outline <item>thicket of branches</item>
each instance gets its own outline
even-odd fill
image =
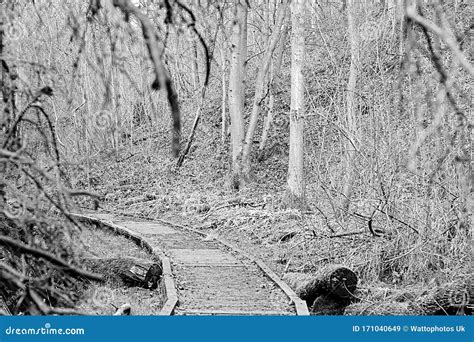
[[[195,19],[192,11],[179,1],[165,1],[145,6],[147,11],[153,11],[156,16],[146,15],[144,4],[135,5],[128,0],[110,1],[93,0],[88,3],[68,3],[53,1],[2,1],[0,23],[1,92],[2,98],[0,152],[0,297],[12,313],[42,314],[69,313],[81,294],[81,283],[90,280],[100,280],[102,276],[82,270],[79,257],[81,226],[71,214],[78,201],[97,201],[100,196],[89,191],[92,177],[87,173],[88,186],[70,181],[71,175],[84,167],[89,168],[90,155],[109,149],[109,142],[118,152],[118,146],[120,118],[114,115],[124,105],[119,98],[141,94],[141,99],[127,103],[136,114],[131,120],[144,120],[140,113],[147,98],[159,90],[170,108],[162,111],[171,113],[172,127],[163,129],[171,132],[171,150],[175,156],[179,153],[181,122],[178,99],[166,61],[169,30],[180,30],[196,37],[205,55],[204,67],[208,68],[207,47],[195,27]],[[143,67],[141,84],[137,85],[130,74],[135,71],[127,66],[129,57]],[[135,94],[124,88],[118,94],[114,85],[116,77],[129,80]],[[154,23],[149,17],[160,18]],[[85,160],[77,158],[85,154]]]
[[[53,308],[73,305],[78,280],[97,277],[80,270],[76,249],[80,227],[70,213],[76,203],[86,204],[106,198],[115,206],[114,199],[137,194],[137,184],[163,189],[167,200],[154,199],[150,214],[183,209],[191,199],[218,207],[232,166],[227,97],[235,1],[162,1],[92,0],[88,2],[43,0],[2,2],[0,24],[1,91],[0,184],[0,291],[14,312],[49,313]],[[354,95],[356,136],[346,119],[348,88],[352,52],[345,1],[309,1],[305,24],[305,174],[307,210],[313,215],[304,217],[302,226],[312,232],[306,253],[312,258],[322,251],[316,247],[323,235],[365,234],[363,247],[345,257],[362,271],[364,279],[389,278],[396,282],[403,277],[408,283],[427,281],[433,274],[453,279],[454,274],[467,274],[472,221],[472,69],[468,38],[473,26],[470,1],[366,1],[354,10],[353,18],[358,38],[358,76]],[[272,199],[260,218],[242,216],[240,221],[253,221],[252,234],[262,227],[274,227],[277,220],[289,219],[280,202],[288,165],[288,133],[290,101],[290,24],[286,17],[265,80],[251,155],[251,178],[243,192],[263,189]],[[245,125],[249,124],[256,80],[276,21],[280,1],[242,1],[249,6],[249,27],[244,88],[245,106],[242,114]],[[353,181],[350,199],[344,194],[348,149],[353,150]],[[274,111],[266,143],[262,143],[267,111]],[[322,259],[336,260],[345,252],[330,247]],[[196,195],[178,193],[192,187]],[[193,215],[201,214],[198,204]],[[178,153],[180,170],[175,167]]]

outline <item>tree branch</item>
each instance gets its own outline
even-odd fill
[[[36,256],[46,260],[47,261],[56,266],[62,268],[62,271],[72,276],[78,277],[82,277],[98,281],[102,281],[103,279],[102,275],[94,273],[89,272],[75,267],[69,264],[65,261],[59,258],[52,253],[29,246],[22,243],[6,236],[0,236],[0,245],[12,248],[24,254],[28,254]]]
[[[431,31],[439,36],[451,50],[462,66],[473,78],[474,76],[474,68],[467,59],[460,49],[456,40],[453,36],[432,22],[417,13],[415,6],[410,6],[406,8],[406,13],[408,17],[420,25]]]
[[[131,14],[134,15],[141,24],[143,37],[149,53],[149,56],[153,65],[156,78],[151,87],[156,90],[161,89],[165,89],[171,110],[171,114],[173,122],[172,141],[172,152],[175,157],[179,157],[180,147],[181,122],[179,106],[176,93],[173,86],[167,70],[161,58],[163,54],[163,49],[159,43],[152,23],[149,18],[145,15],[135,6],[128,0],[112,0],[113,6],[118,8],[127,16]]]

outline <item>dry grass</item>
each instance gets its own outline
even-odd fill
[[[115,312],[117,308],[126,303],[130,303],[132,308],[131,315],[155,315],[159,314],[165,298],[160,286],[156,290],[151,290],[138,287],[128,287],[118,280],[116,274],[112,274],[106,270],[101,272],[104,276],[105,282],[100,284],[93,283],[84,288],[82,294],[82,299],[77,308],[86,312],[91,315],[111,315]],[[153,257],[150,254],[125,237],[106,231],[87,227],[82,231],[81,240],[83,244],[82,255],[86,258],[102,258],[106,259],[121,258],[133,258],[149,260]]]
[[[230,162],[228,142],[220,142],[219,111],[220,95],[218,84],[211,83],[204,115],[196,134],[195,147],[181,169],[176,169],[166,150],[169,138],[162,136],[134,145],[135,155],[120,164],[101,157],[94,161],[94,172],[101,181],[97,188],[106,198],[105,206],[116,212],[168,219],[189,224],[230,240],[268,262],[277,272],[295,271],[312,272],[329,263],[344,264],[354,269],[360,278],[361,300],[366,303],[397,303],[391,296],[378,296],[379,291],[408,292],[403,305],[421,293],[472,274],[470,269],[472,228],[472,210],[466,203],[467,185],[463,180],[469,170],[467,163],[462,161],[470,144],[465,126],[458,126],[459,115],[448,102],[443,104],[442,124],[416,148],[417,140],[435,120],[439,112],[437,103],[442,87],[439,74],[426,52],[426,39],[416,30],[417,44],[401,66],[404,57],[398,55],[400,43],[397,31],[384,16],[361,25],[366,28],[375,28],[370,37],[363,37],[360,51],[362,64],[358,81],[359,106],[357,120],[360,135],[354,168],[356,176],[349,213],[341,211],[342,189],[346,173],[344,119],[349,50],[344,16],[327,12],[318,17],[326,31],[311,31],[308,38],[307,59],[307,107],[305,159],[308,213],[301,213],[285,209],[281,203],[286,183],[288,151],[289,55],[284,56],[282,71],[276,85],[275,123],[269,138],[268,150],[274,151],[262,162],[253,162],[253,179],[245,190],[235,194],[225,187]],[[465,124],[472,121],[469,97],[471,86],[467,74],[458,73],[453,81],[452,94],[459,110],[466,115]],[[185,137],[194,113],[194,98],[182,99]],[[446,5],[449,17],[460,28],[467,22],[466,11],[451,13],[451,6]],[[440,50],[440,59],[447,69],[453,63],[449,52]],[[249,78],[246,102],[251,103],[253,81]],[[327,42],[325,48],[312,45],[313,40]],[[129,200],[148,193],[147,200]],[[284,242],[280,239],[291,231],[294,235]],[[432,15],[432,8],[427,8],[427,16]],[[259,125],[256,137],[262,132]],[[249,71],[256,67],[250,63]]]
[[[206,231],[211,236],[220,236],[231,241],[267,262],[280,274],[291,271],[302,272],[312,272],[327,264],[344,264],[354,269],[360,278],[359,293],[361,304],[383,306],[378,312],[389,313],[389,303],[400,303],[401,308],[411,303],[420,295],[435,290],[437,286],[469,275],[470,255],[469,238],[462,229],[454,237],[446,233],[445,218],[438,215],[431,218],[431,231],[421,225],[422,216],[410,223],[411,228],[380,214],[375,215],[373,226],[382,232],[379,236],[373,236],[368,228],[367,221],[350,216],[345,220],[335,215],[327,215],[322,213],[331,213],[331,207],[325,198],[309,197],[310,212],[305,213],[281,208],[282,198],[281,185],[263,178],[237,194],[223,188],[224,179],[213,179],[208,164],[198,159],[192,161],[182,170],[165,169],[153,163],[141,170],[140,178],[134,178],[133,184],[126,185],[133,193],[120,189],[112,191],[113,183],[105,184],[110,200],[106,204],[109,209],[134,215],[169,219],[173,221],[188,224]],[[412,200],[397,197],[397,203],[405,209],[405,214],[416,213],[416,205],[411,206],[406,203],[419,203],[426,199],[414,197],[411,192]],[[156,195],[155,199],[126,204],[128,196],[137,196],[145,190]],[[160,173],[166,173],[166,178],[161,178],[161,184],[150,185],[149,179]],[[121,168],[122,177],[127,178],[128,169]],[[292,233],[289,238],[282,240],[287,233]],[[353,231],[354,235],[343,236]],[[393,315],[397,312],[395,305]]]
[[[93,229],[86,227],[81,234],[81,240],[84,247],[83,254],[84,252],[84,257],[109,258],[132,257],[142,259],[150,259],[150,254],[125,237],[106,230],[97,229]]]

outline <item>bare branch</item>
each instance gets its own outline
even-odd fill
[[[470,64],[466,57],[460,49],[455,37],[432,22],[417,13],[415,6],[410,6],[406,8],[406,13],[408,17],[420,25],[431,31],[439,36],[446,44],[451,50],[462,66],[473,78],[474,76],[474,66]]]
[[[0,245],[12,248],[19,252],[36,256],[46,260],[52,264],[61,268],[63,272],[64,272],[73,276],[86,278],[99,281],[103,280],[102,275],[97,274],[86,271],[75,267],[71,265],[49,252],[45,251],[26,245],[6,236],[0,236]]]
[[[167,93],[168,101],[171,109],[171,113],[173,121],[173,125],[172,152],[175,157],[179,157],[180,143],[181,123],[179,106],[176,93],[173,86],[167,70],[161,58],[163,54],[163,49],[159,43],[152,23],[148,17],[144,14],[128,0],[113,0],[113,5],[121,10],[126,15],[133,14],[141,24],[143,37],[146,45],[148,49],[149,55],[153,65],[156,78],[151,87],[156,90],[164,88]]]

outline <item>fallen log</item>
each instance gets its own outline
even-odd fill
[[[152,289],[156,289],[163,273],[161,261],[137,259],[138,258],[88,258],[83,260],[83,264],[84,268],[103,274],[105,281],[120,282],[130,286],[137,286]]]
[[[346,267],[338,265],[332,265],[322,269],[314,274],[288,273],[284,278],[295,290],[297,295],[302,299],[306,301],[308,305],[312,305],[315,299],[322,295],[330,295],[337,298],[344,299],[352,298],[353,294],[357,287],[357,277],[353,271]]]
[[[346,307],[349,303],[349,301],[345,299],[338,298],[331,295],[322,295],[317,297],[309,308],[312,315],[343,315]]]
[[[344,315],[351,316],[357,316],[361,315],[368,316],[387,316],[410,315],[417,315],[417,312],[410,307],[409,303],[403,302],[381,302],[377,303],[365,302],[361,302],[357,303],[353,303],[345,308]]]
[[[146,202],[158,199],[158,198],[155,194],[147,193],[148,194],[141,195],[134,197],[128,198],[124,203],[124,205],[130,205],[142,202]]]
[[[458,280],[433,289],[423,294],[417,293],[410,294],[404,293],[400,295],[394,296],[393,293],[385,298],[372,296],[370,302],[366,301],[350,304],[345,310],[344,315],[472,315],[474,307],[474,292],[473,285],[468,278],[467,280]]]
[[[325,315],[338,315],[343,314],[345,307],[353,301],[358,279],[355,273],[348,268],[340,265],[331,265],[323,268],[315,274],[289,273],[285,275],[283,279],[294,289],[296,293],[301,299],[305,300],[312,314]]]
[[[418,311],[422,315],[472,315],[474,308],[474,285],[470,279],[465,279],[452,282],[437,288],[430,293],[420,297],[419,299],[411,304],[411,308]]]

